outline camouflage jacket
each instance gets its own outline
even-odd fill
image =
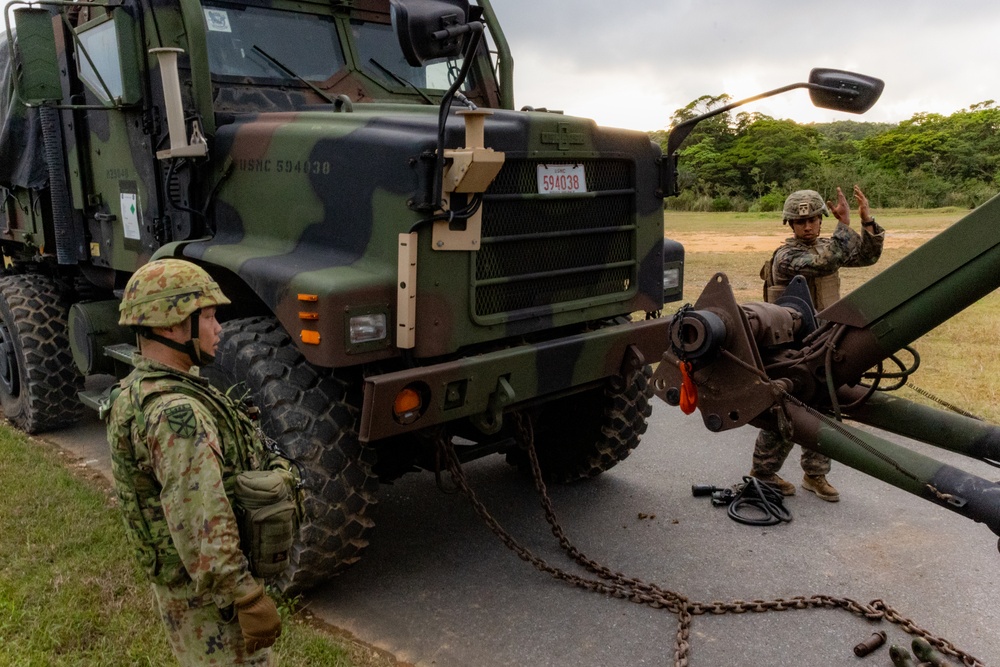
[[[872,232],[865,230],[860,234],[851,227],[838,222],[835,232],[831,237],[818,239],[814,244],[809,244],[794,237],[788,238],[775,252],[771,261],[771,278],[776,286],[786,286],[797,275],[805,276],[817,308],[821,310],[839,298],[839,279],[832,290],[817,289],[816,281],[831,276],[835,276],[841,267],[860,267],[874,265],[881,256],[886,231],[876,223]],[[826,292],[826,299],[817,297]]]
[[[232,503],[236,474],[246,470],[284,467],[285,461],[266,450],[252,422],[242,409],[197,374],[181,372],[138,355],[135,370],[119,384],[120,390],[111,407],[107,427],[115,486],[130,540],[151,581],[165,585],[191,584],[198,596],[210,596],[218,607],[224,608],[256,586],[241,548],[239,530]]]

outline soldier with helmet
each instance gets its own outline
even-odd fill
[[[139,347],[134,370],[114,390],[107,420],[114,481],[130,541],[150,580],[173,653],[181,665],[273,665],[270,647],[280,634],[281,622],[276,606],[253,571],[247,558],[234,503],[238,476],[246,471],[275,469],[293,483],[285,461],[267,449],[245,410],[198,375],[198,367],[211,362],[222,330],[216,318],[216,307],[231,303],[205,270],[184,260],[164,259],[145,264],[129,279],[122,302],[120,323],[135,328]]]
[[[837,203],[825,202],[817,191],[801,190],[788,195],[783,208],[783,221],[791,227],[794,236],[785,240],[761,269],[766,301],[775,303],[795,276],[800,275],[805,278],[816,310],[820,312],[841,298],[839,268],[871,266],[881,257],[885,232],[871,214],[868,199],[856,184],[853,193],[858,204],[862,230],[860,235],[851,225],[849,204],[841,189],[837,187]],[[774,432],[761,429],[756,442],[751,476],[773,484],[786,496],[794,495],[796,488],[777,474],[794,444]],[[835,502],[839,500],[839,492],[825,479],[831,468],[830,458],[804,448],[800,462],[804,472],[802,487],[824,500]],[[823,217],[831,213],[838,220],[832,237],[820,238]]]

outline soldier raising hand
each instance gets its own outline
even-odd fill
[[[871,214],[868,200],[858,185],[854,185],[853,192],[857,204],[862,230],[860,234],[851,226],[850,208],[841,187],[837,188],[836,201],[825,201],[817,191],[801,190],[788,195],[783,208],[783,222],[791,227],[793,236],[785,240],[761,270],[766,300],[773,303],[783,294],[787,286],[796,275],[805,277],[816,310],[820,312],[840,299],[840,268],[870,266],[881,257],[885,230],[879,226]],[[795,486],[777,474],[794,444],[775,432],[761,429],[756,442],[751,475],[777,486],[786,497],[795,493]],[[802,483],[803,488],[830,502],[839,501],[839,492],[825,479],[831,468],[830,458],[804,448],[800,463],[805,473]],[[832,236],[821,238],[823,218],[831,213],[838,222]]]

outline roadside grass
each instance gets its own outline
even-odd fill
[[[683,303],[694,303],[712,276],[719,272],[726,273],[739,302],[763,300],[760,268],[783,239],[790,235],[788,228],[780,224],[780,214],[698,213],[666,211],[665,216],[666,236],[692,247],[685,252],[684,301],[666,306],[667,315]],[[1000,292],[993,292],[912,344],[921,355],[921,366],[911,379],[912,383],[955,405],[994,423],[1000,423],[1000,384],[996,381],[998,365],[995,341],[1000,324]],[[847,294],[962,217],[967,211],[957,208],[927,210],[879,210],[874,213],[887,231],[886,246],[880,261],[872,267],[846,269],[841,272],[843,295]],[[907,388],[899,391],[904,398],[936,407],[941,407]]]
[[[174,664],[150,589],[129,548],[109,484],[99,476],[50,447],[30,439],[4,424],[0,424],[0,649],[0,664],[10,667],[164,666]],[[275,651],[280,664],[290,666],[379,667],[395,665],[395,661],[370,648],[331,635],[316,627],[303,612],[293,615],[290,602],[281,601],[284,629]]]

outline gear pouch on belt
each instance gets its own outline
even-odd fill
[[[291,548],[297,527],[295,503],[293,497],[291,476],[288,472],[280,470],[265,471],[248,471],[236,475],[235,495],[243,549],[254,575],[263,578],[273,577],[284,571],[288,564]]]

